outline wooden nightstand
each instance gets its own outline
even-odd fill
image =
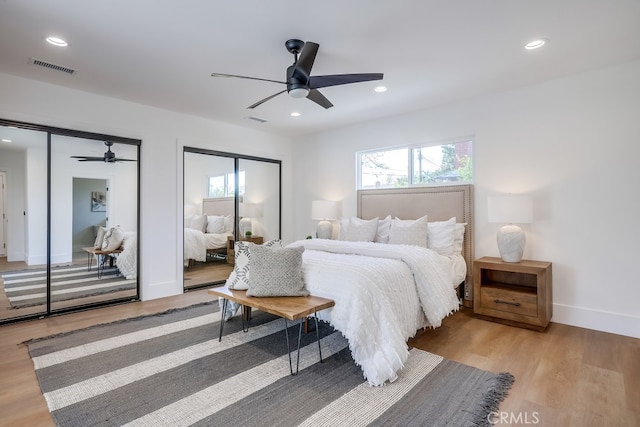
[[[542,331],[546,328],[552,315],[552,262],[524,260],[518,263],[511,263],[503,262],[500,258],[484,257],[474,261],[473,267],[474,295],[473,306],[476,317],[516,326]]]
[[[235,242],[233,236],[228,236],[227,243],[227,263],[233,265],[234,265],[235,261]],[[248,241],[257,244],[263,244],[263,237],[259,236],[243,237],[239,237],[239,241]]]
[[[243,236],[239,237],[240,242],[241,241],[246,241],[251,242],[255,244],[263,244],[263,238],[262,236],[258,236],[244,237]]]

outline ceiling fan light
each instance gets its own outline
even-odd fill
[[[289,90],[289,93],[291,97],[296,98],[306,98],[309,93],[309,89],[305,88],[296,88]]]

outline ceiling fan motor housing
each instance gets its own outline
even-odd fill
[[[294,76],[295,63],[287,68],[287,74],[286,78],[287,86],[287,91],[292,97],[297,98],[303,98],[307,96],[310,90],[308,83],[308,76],[305,82]]]

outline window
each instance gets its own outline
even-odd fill
[[[208,180],[208,197],[211,198],[232,197],[235,193],[235,177],[234,173],[229,173],[224,175],[209,177]],[[239,195],[243,195],[245,188],[245,171],[239,171]]]
[[[437,185],[449,183],[468,183],[473,181],[473,171],[472,140],[466,140],[438,145],[410,146],[363,152],[358,153],[358,188],[363,189]]]

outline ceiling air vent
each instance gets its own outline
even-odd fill
[[[36,59],[32,59],[32,63],[35,65],[54,70],[64,72],[71,75],[75,73],[75,70],[70,68],[65,67],[53,64],[43,61]]]
[[[253,116],[249,116],[244,118],[255,121],[260,123],[264,123],[268,121],[267,120]]]

